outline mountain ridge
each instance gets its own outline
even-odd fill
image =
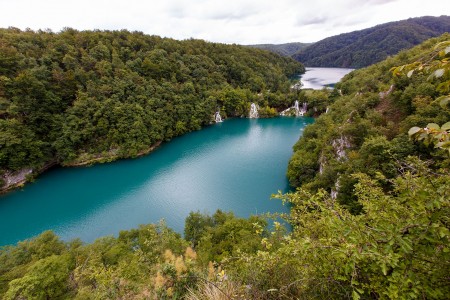
[[[285,56],[292,56],[292,55],[313,44],[313,43],[291,42],[292,43],[274,44],[260,44],[246,45],[246,46],[259,49],[267,50]]]
[[[365,67],[380,61],[403,50],[411,48],[430,38],[435,37],[450,31],[450,16],[444,16],[436,17],[427,16],[380,24],[366,29],[341,34],[323,39],[307,47],[292,55],[293,58],[303,63],[309,67],[334,67],[357,68]]]

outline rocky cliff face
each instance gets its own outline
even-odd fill
[[[14,172],[8,171],[4,173],[1,177],[2,182],[3,186],[0,186],[0,191],[5,191],[12,188],[20,185],[25,183],[27,180],[29,175],[33,174],[33,169],[31,168],[25,168]]]

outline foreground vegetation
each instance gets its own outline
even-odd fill
[[[118,237],[105,237],[87,245],[79,241],[61,242],[52,232],[46,232],[34,239],[0,249],[0,295],[5,299],[421,299],[447,299],[450,292],[450,171],[449,138],[450,69],[448,62],[450,55],[450,35],[445,35],[376,65],[350,74],[329,95],[324,91],[301,95],[312,98],[321,94],[321,103],[332,103],[328,113],[322,114],[313,125],[308,127],[297,144],[288,171],[291,182],[299,187],[295,192],[274,196],[291,205],[291,214],[282,216],[293,228],[288,233],[279,222],[261,215],[244,219],[219,211],[212,215],[193,212],[186,218],[184,239],[162,224],[142,226],[138,229],[121,232]]]
[[[52,163],[70,165],[139,155],[148,151],[154,145],[211,123],[215,112],[220,109],[222,117],[247,116],[252,101],[263,108],[261,116],[289,106],[295,99],[289,95],[290,85],[288,77],[305,71],[301,63],[268,52],[241,46],[209,43],[199,40],[179,41],[125,31],[79,31],[68,28],[59,33],[11,29],[0,29],[0,142],[0,175],[27,168],[38,170]]]
[[[421,71],[403,72],[395,71],[397,76],[393,74],[392,68],[417,61],[438,61],[433,48],[437,43],[450,39],[447,34],[438,39],[433,39],[419,46],[380,63],[348,74],[336,87],[342,95],[338,96],[329,96],[327,101],[334,101],[327,114],[322,114],[315,123],[307,127],[299,141],[294,147],[294,153],[288,166],[288,176],[292,185],[314,192],[323,189],[334,195],[337,201],[354,213],[360,213],[362,209],[353,191],[357,181],[352,174],[362,172],[374,177],[380,174],[386,178],[383,189],[392,190],[391,182],[398,174],[399,164],[410,156],[416,156],[430,163],[430,167],[437,172],[441,169],[447,172],[450,165],[449,152],[439,147],[436,151],[434,143],[413,143],[408,134],[410,128],[417,126],[423,128],[430,124],[443,125],[450,120],[450,112],[447,105],[441,106],[439,98],[449,93],[449,87],[445,84],[450,78],[448,63],[445,62],[446,73],[439,77],[431,76],[433,72],[425,73]]]
[[[212,216],[192,212],[186,221],[185,240],[162,224],[142,226],[138,229],[121,232],[117,238],[109,237],[99,239],[92,244],[84,245],[78,240],[63,244],[52,232],[45,232],[37,238],[0,249],[0,295],[5,299],[271,299],[445,299],[450,292],[448,275],[450,270],[449,227],[450,175],[435,175],[422,161],[410,159],[407,166],[392,182],[393,192],[384,191],[385,177],[372,178],[365,174],[355,174],[355,196],[365,212],[356,216],[338,203],[324,190],[311,194],[303,190],[279,197],[295,205],[288,218],[294,229],[289,235],[277,221],[269,231],[266,226],[268,221],[261,217],[241,219],[219,211]]]

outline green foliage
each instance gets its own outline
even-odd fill
[[[225,213],[218,209],[211,217],[210,215],[191,212],[185,222],[185,237],[195,248],[199,256],[199,260],[205,265],[211,261],[219,262],[228,257],[242,252],[247,253],[254,253],[261,248],[261,237],[268,233],[265,230],[267,223],[263,217],[255,216],[245,219],[235,217],[233,213]]]
[[[308,43],[286,43],[284,44],[263,44],[249,45],[249,47],[251,47],[266,50],[271,51],[284,56],[290,56],[298,52],[308,46],[312,44]]]
[[[397,67],[392,69],[394,75],[399,76],[405,73],[409,79],[415,73],[428,75],[428,81],[437,81],[438,83],[436,89],[437,91],[448,95],[444,95],[436,99],[434,102],[439,104],[443,110],[448,111],[448,104],[450,101],[450,77],[450,66],[449,62],[450,58],[450,41],[439,42],[434,48],[433,51],[424,58],[413,63]],[[424,129],[416,126],[409,129],[408,133],[414,140],[422,141],[427,146],[434,143],[436,149],[438,148],[446,150],[450,153],[450,122],[446,122],[442,127],[435,123],[429,123]]]
[[[214,221],[212,217],[208,215],[202,214],[199,212],[190,212],[189,216],[185,219],[184,234],[184,238],[191,243],[192,247],[196,247],[200,239],[205,233],[208,229],[214,225]]]
[[[118,237],[103,237],[90,244],[83,244],[79,241],[63,242],[51,232],[45,232],[36,238],[0,249],[0,298],[8,299],[301,299],[446,299],[450,293],[448,278],[450,271],[450,194],[449,157],[441,154],[449,135],[449,112],[436,101],[445,92],[438,88],[445,78],[428,80],[425,75],[391,77],[388,72],[393,67],[406,64],[431,51],[436,42],[448,39],[448,34],[379,64],[350,74],[338,86],[339,92],[318,94],[316,107],[331,104],[329,112],[320,116],[314,124],[306,128],[302,137],[295,146],[288,172],[291,182],[301,187],[294,192],[274,196],[290,205],[291,213],[285,217],[292,227],[289,234],[278,221],[268,230],[267,219],[259,215],[244,219],[219,210],[211,216],[197,212],[190,213],[186,220],[185,239],[161,223],[121,232]],[[146,115],[136,103],[125,103],[127,110],[120,106],[120,99],[105,100],[111,108],[104,110],[105,118],[95,126],[83,118],[83,110],[95,119],[99,103],[91,93],[78,91],[71,119],[63,121],[89,129],[90,134],[108,129],[111,124],[107,116],[114,113],[122,120],[132,119],[127,131],[140,126],[133,116],[145,121]],[[253,96],[251,89],[227,87],[210,93],[205,91],[205,103],[215,98],[224,112],[238,115],[249,99],[264,107],[274,93],[267,97]],[[164,42],[164,51],[155,51],[145,64],[145,72],[151,72],[162,83],[182,74],[171,74],[171,68],[158,67],[154,62],[165,61],[175,46]],[[116,54],[106,51],[108,43],[102,41],[89,48],[93,58],[107,58]],[[84,132],[75,131],[71,142],[84,144],[90,137]],[[85,59],[85,67],[100,67],[105,74],[111,70],[107,64],[97,66],[94,59]],[[9,129],[4,132],[13,145],[20,136],[20,130]],[[181,132],[190,124],[180,119],[171,130]],[[190,81],[182,87],[188,94],[199,87]],[[408,136],[408,129],[410,135],[436,147],[413,143]],[[4,63],[14,67],[14,51]],[[299,92],[300,99],[315,96]],[[143,59],[132,67],[141,68]],[[79,155],[74,151],[67,151],[68,155]],[[422,127],[410,128],[412,123]],[[67,56],[66,63],[74,63]],[[74,34],[70,29],[63,34]],[[218,106],[207,106],[214,111]]]
[[[266,228],[266,222],[262,217],[254,216],[247,219],[236,218],[233,214],[221,214],[223,220],[217,223],[217,212],[214,217],[216,225],[209,228],[200,240],[197,249],[200,261],[204,264],[206,264],[210,261],[220,262],[225,259],[241,253],[254,253],[261,248],[261,233],[257,233],[257,228]]]
[[[450,209],[450,175],[437,174],[416,157],[410,157],[397,166],[398,173],[393,177],[391,192],[384,188],[386,178],[379,173],[372,176],[360,173],[351,175],[355,183],[354,196],[362,208],[361,213],[354,215],[322,189],[314,193],[301,189],[289,194],[275,196],[292,205],[288,220],[293,227],[289,235],[277,221],[271,231],[266,228],[267,222],[260,217],[237,218],[231,213],[216,212],[213,216],[191,213],[185,222],[191,226],[199,224],[205,228],[200,232],[194,232],[199,240],[195,251],[176,234],[162,224],[142,226],[138,229],[121,232],[118,238],[108,237],[99,239],[91,244],[83,245],[77,241],[62,244],[50,233],[0,250],[0,282],[6,283],[0,291],[0,296],[6,299],[29,298],[35,299],[62,298],[89,299],[138,299],[142,298],[161,299],[208,299],[212,294],[227,299],[352,299],[444,299],[450,292],[447,280],[450,269],[450,232],[448,224]],[[379,136],[367,142],[365,153],[373,154],[387,142]],[[52,252],[43,247],[44,240],[58,249]],[[38,253],[42,256],[26,254]]]
[[[413,127],[409,130],[408,134],[413,138],[419,141],[423,141],[423,143],[427,146],[431,144],[435,144],[435,148],[440,148],[448,151],[450,156],[450,122],[448,122],[444,124],[443,123],[442,127],[435,123],[429,123],[425,128]]]
[[[285,257],[297,273],[283,282],[284,286],[271,286],[280,290],[290,285],[297,297],[310,298],[326,294],[328,298],[350,298],[352,293],[364,299],[380,298],[396,298],[411,299],[420,297],[431,298],[443,298],[449,292],[444,278],[450,267],[448,260],[449,231],[447,219],[450,207],[449,196],[449,176],[430,174],[428,169],[418,160],[409,160],[404,166],[405,173],[394,180],[393,187],[394,193],[386,192],[382,189],[383,177],[375,180],[364,174],[352,175],[356,179],[355,194],[359,202],[363,207],[364,214],[354,216],[341,206],[322,190],[314,194],[303,191],[281,197],[294,204],[291,214],[292,221],[295,225],[292,243],[287,244],[283,252],[279,251],[276,255],[286,255],[295,253],[296,259]],[[270,260],[265,260],[265,264],[270,268]]]
[[[433,147],[415,143],[408,139],[408,132],[415,137],[419,137],[429,143],[445,150],[447,146],[448,131],[436,126],[423,130],[428,124],[446,124],[450,119],[450,111],[441,107],[438,102],[443,92],[439,87],[446,78],[445,71],[443,77],[428,79],[428,73],[445,67],[441,66],[443,58],[445,64],[448,33],[437,39],[433,39],[415,48],[370,67],[352,72],[336,85],[336,92],[328,95],[328,100],[321,100],[329,104],[329,112],[318,117],[315,123],[305,129],[303,136],[294,147],[294,153],[290,161],[287,174],[292,185],[316,192],[320,189],[324,189],[335,196],[338,202],[355,213],[360,213],[361,208],[354,195],[355,181],[351,175],[355,173],[363,173],[373,176],[379,173],[388,179],[383,186],[386,190],[393,190],[391,181],[396,175],[398,162],[410,155],[416,155],[426,159],[432,159],[444,153],[434,151]],[[420,61],[421,58],[429,66],[435,66],[427,71],[415,71],[415,75],[408,77],[406,73],[418,66],[415,62],[410,65],[406,63]],[[432,160],[432,168],[437,169],[450,163],[444,156],[444,160]],[[405,76],[393,76],[392,71],[403,74]],[[440,60],[441,64],[435,64],[433,60]],[[419,126],[410,131],[412,126]]]
[[[331,67],[360,68],[365,67],[384,60],[389,56],[397,54],[401,50],[408,49],[423,42],[429,38],[436,37],[450,30],[450,16],[441,16],[439,17],[429,17],[411,18],[406,20],[382,24],[366,29],[338,35],[324,39],[309,46],[292,55],[292,57],[308,66],[315,67]]]
[[[247,115],[250,103],[257,100],[262,102],[273,99],[270,103],[264,103],[266,116],[272,116],[277,108],[284,108],[286,95],[289,91],[289,77],[304,71],[304,67],[294,60],[265,51],[242,46],[209,43],[199,40],[178,41],[126,31],[79,31],[67,28],[59,33],[13,29],[0,29],[0,172],[12,171],[27,167],[38,169],[50,162],[56,162],[65,165],[85,164],[125,157],[132,157],[146,153],[159,143],[210,124],[213,115],[219,106],[227,117]]]
[[[12,280],[9,284],[9,289],[5,295],[5,299],[18,299],[22,298],[29,299],[42,299],[57,298],[65,294],[68,289],[68,283],[71,260],[70,256],[59,256],[53,255],[42,259],[32,264],[28,270],[26,275],[20,278]]]

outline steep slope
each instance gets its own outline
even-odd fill
[[[428,146],[411,141],[408,136],[408,130],[414,126],[425,127],[429,123],[443,124],[450,121],[450,111],[441,107],[435,99],[444,93],[439,87],[443,77],[430,80],[428,74],[416,74],[410,78],[406,76],[394,77],[390,68],[433,56],[433,46],[438,42],[450,40],[450,35],[446,34],[437,39],[432,39],[418,46],[370,67],[354,71],[347,75],[335,86],[341,95],[333,99],[335,103],[330,106],[329,113],[321,115],[314,124],[306,128],[302,137],[294,147],[294,153],[289,165],[288,176],[292,185],[312,190],[324,189],[334,194],[339,202],[355,212],[359,212],[359,204],[355,202],[354,187],[356,181],[352,174],[361,172],[374,176],[379,173],[387,178],[385,189],[389,188],[389,181],[397,174],[398,162],[403,161],[412,154],[431,161],[440,155],[443,159],[433,167],[449,166],[450,162],[444,151],[440,152]]]
[[[446,32],[450,32],[450,16],[443,16],[439,17],[428,17],[412,18],[396,22],[385,23],[371,28],[342,34],[324,39],[309,46],[295,54],[292,57],[310,67],[328,67],[361,68],[383,60],[389,56],[397,53],[401,50],[410,48],[432,37],[439,36]]]
[[[247,45],[250,47],[266,50],[285,56],[290,56],[298,52],[311,45],[311,43],[302,43],[297,42],[297,43],[274,44],[263,44]]]

